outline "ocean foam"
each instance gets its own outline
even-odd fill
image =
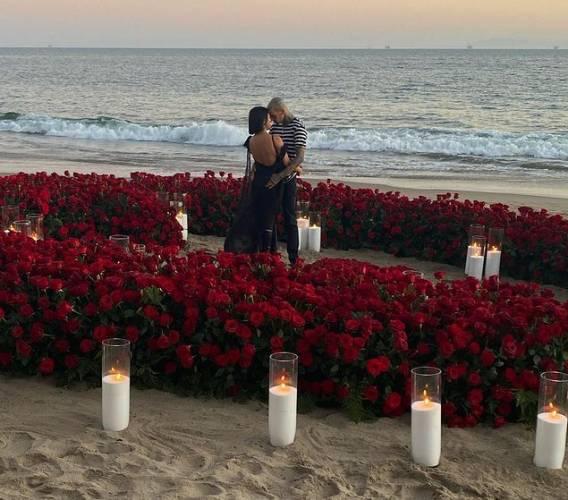
[[[308,147],[315,149],[344,151],[387,152],[403,154],[434,154],[448,156],[472,156],[486,158],[526,158],[568,160],[568,134],[534,133],[529,134],[471,130],[419,128],[326,128],[310,130]],[[135,123],[108,117],[89,119],[71,119],[29,114],[6,113],[0,115],[0,131],[96,140],[117,140],[171,142],[211,146],[240,146],[247,135],[246,129],[220,120],[171,125]]]

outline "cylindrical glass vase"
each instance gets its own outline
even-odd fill
[[[439,465],[441,453],[441,370],[434,367],[418,367],[411,370],[411,434],[412,456],[415,463],[426,466],[433,467]]]
[[[35,240],[44,240],[43,223],[44,219],[42,214],[36,213],[30,213],[26,215],[26,219],[30,221],[31,225],[31,237]]]
[[[31,228],[31,222],[28,220],[18,220],[13,222],[12,227],[13,225],[13,230],[29,237],[33,236],[32,235]]]
[[[126,252],[130,251],[129,250],[130,244],[130,239],[128,235],[120,234],[117,234],[109,236],[109,240],[121,248]]]
[[[540,379],[534,461],[535,466],[553,469],[562,469],[565,453],[568,417],[568,373],[552,371],[542,373]]]
[[[2,219],[2,229],[6,231],[14,230],[13,223],[14,221],[19,220],[19,205],[4,205],[1,207]]]
[[[298,357],[295,353],[283,352],[271,354],[269,361],[269,433],[270,441],[273,446],[282,447],[288,446],[294,442],[296,430],[298,366]]]
[[[129,423],[130,393],[130,363],[131,359],[130,348],[130,340],[118,338],[103,339],[102,366],[102,422],[104,430],[119,431],[127,428]]]

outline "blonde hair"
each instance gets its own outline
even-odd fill
[[[267,107],[269,112],[273,111],[280,110],[284,112],[286,121],[291,121],[294,117],[292,113],[290,112],[288,107],[285,103],[282,98],[278,97],[273,97],[270,101]]]

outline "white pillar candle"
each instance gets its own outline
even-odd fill
[[[312,226],[308,228],[309,234],[309,251],[320,252],[321,248],[321,227],[317,226]]]
[[[176,217],[177,222],[182,226],[182,237],[184,241],[187,241],[188,237],[188,229],[187,218],[187,214],[183,213],[178,213]]]
[[[554,411],[545,412],[539,413],[537,418],[536,441],[534,460],[534,464],[539,467],[543,467],[551,469],[561,469],[563,464],[565,452],[567,428],[568,419],[563,415]]]
[[[130,377],[117,373],[107,375],[102,378],[102,413],[103,429],[113,431],[120,431],[126,429],[129,423],[130,383]]]
[[[270,441],[273,446],[282,447],[288,446],[294,442],[296,429],[297,395],[297,388],[286,384],[280,384],[274,386],[269,389],[269,431]]]
[[[485,277],[488,278],[492,276],[499,276],[500,270],[501,250],[488,250],[487,253],[485,267]]]
[[[308,250],[309,246],[309,219],[302,217],[297,219],[298,231],[298,236],[299,244],[298,249],[299,251],[304,250]]]
[[[484,256],[470,255],[470,262],[469,271],[468,275],[477,279],[478,280],[482,280],[483,276],[483,272]]]
[[[467,253],[465,269],[465,273],[468,277],[469,275],[470,259],[472,254],[473,246],[471,245],[469,245],[467,249]]]
[[[411,420],[412,452],[413,460],[418,464],[431,467],[437,466],[440,462],[441,450],[441,404],[436,402],[426,400],[424,401],[415,401],[411,406]]]

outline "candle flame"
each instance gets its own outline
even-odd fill
[[[285,387],[288,385],[288,380],[286,375],[284,373],[280,378],[280,387],[284,388]]]
[[[431,401],[428,395],[428,393],[426,389],[424,389],[423,394],[423,401],[425,406],[429,406],[431,403]]]
[[[549,409],[551,414],[551,418],[557,418],[558,416],[557,410],[554,406],[552,402],[550,402],[549,405]]]

